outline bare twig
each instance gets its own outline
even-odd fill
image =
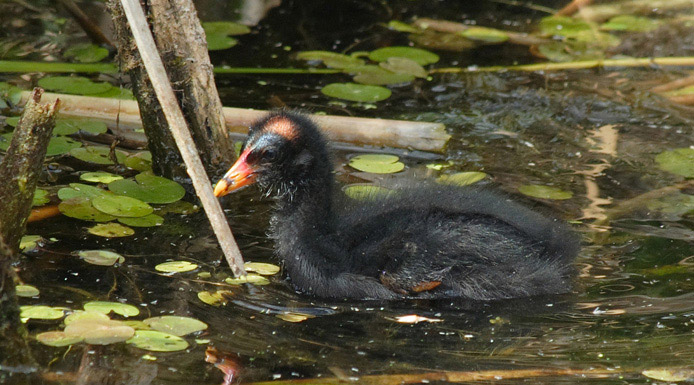
[[[194,186],[221,246],[225,256],[235,276],[245,274],[243,258],[234,239],[218,200],[214,197],[212,188],[202,163],[197,153],[195,144],[189,132],[181,110],[173,91],[165,69],[150,31],[143,11],[138,0],[120,0],[137,44],[140,54],[177,146],[187,166],[187,170],[192,180]]]
[[[582,8],[586,6],[591,4],[594,0],[572,0],[571,2],[558,11],[557,10],[556,15],[563,16],[571,16],[576,13]]]
[[[694,85],[694,75],[678,79],[652,88],[650,92],[661,93],[666,92],[692,85]]]

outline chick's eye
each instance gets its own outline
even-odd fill
[[[264,150],[262,154],[263,159],[270,161],[272,161],[276,159],[277,157],[277,151],[274,149],[269,148],[269,149]]]

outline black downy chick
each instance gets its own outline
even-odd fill
[[[276,249],[295,288],[302,293],[326,298],[345,299],[460,298],[479,300],[491,300],[564,293],[571,290],[572,262],[578,251],[577,238],[562,222],[547,218],[487,189],[422,183],[369,201],[354,201],[335,188],[333,167],[325,139],[316,125],[302,114],[278,110],[252,125],[238,160],[214,189],[218,197],[255,182],[264,193],[276,199],[270,230]]]

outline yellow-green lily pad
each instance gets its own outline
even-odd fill
[[[135,181],[128,179],[119,180],[109,183],[109,190],[117,194],[138,199],[144,202],[156,204],[165,204],[175,202],[181,199],[185,196],[185,190],[181,185],[174,181],[145,172],[136,175]]]
[[[79,197],[80,196],[68,199],[60,203],[58,207],[60,212],[64,215],[73,218],[87,221],[100,222],[108,222],[116,219],[116,217],[105,213],[95,208],[89,198]]]
[[[407,58],[399,57],[391,57],[386,61],[380,63],[380,67],[385,69],[394,73],[411,75],[415,77],[422,78],[426,78],[428,75],[427,71],[419,64],[413,60]]]
[[[280,267],[276,265],[267,263],[255,262],[246,262],[244,265],[246,271],[250,272],[254,272],[261,275],[274,275],[280,272]]]
[[[182,336],[207,329],[208,325],[205,323],[194,318],[179,316],[170,316],[166,316],[154,317],[145,319],[143,322],[148,325],[151,329],[175,335],[176,336]]]
[[[135,231],[131,228],[117,223],[101,223],[87,229],[90,234],[107,238],[127,237],[128,236],[134,235]]]
[[[200,267],[196,264],[192,263],[188,261],[169,261],[171,262],[166,262],[159,264],[155,266],[155,270],[162,272],[173,273],[182,272],[186,272],[194,270]]]
[[[565,191],[555,187],[540,185],[523,185],[518,188],[519,192],[525,195],[537,198],[546,199],[559,200],[563,200],[572,198],[573,194],[571,192]]]
[[[665,151],[657,155],[655,159],[660,169],[689,178],[694,178],[694,148],[680,148],[672,150]]]
[[[119,222],[132,227],[150,227],[159,226],[164,223],[164,218],[158,215],[154,214],[150,214],[142,217],[122,217],[118,218]]]
[[[29,285],[17,285],[15,288],[16,296],[21,297],[33,297],[37,296],[41,293],[40,292],[35,286]]]
[[[92,311],[99,312],[104,314],[108,314],[111,312],[121,315],[125,317],[135,316],[139,314],[140,312],[138,308],[132,305],[117,302],[103,301],[92,301],[84,304],[84,310],[88,311]]]
[[[347,186],[343,190],[346,195],[353,199],[362,200],[368,200],[389,195],[394,192],[391,190],[383,187],[367,184],[352,184]]]
[[[90,319],[79,319],[67,325],[64,330],[65,335],[69,337],[82,338],[86,343],[96,345],[106,345],[126,341],[134,336],[135,330],[131,327],[126,325],[119,321],[112,320]]]
[[[231,293],[228,291],[218,291],[214,292],[204,291],[200,291],[197,295],[200,300],[205,303],[212,306],[218,306],[222,305],[226,303],[226,299],[224,297],[224,293]]]
[[[54,307],[42,305],[27,305],[20,307],[20,318],[24,320],[33,319],[52,320],[59,319],[63,317],[66,309],[61,307]]]
[[[74,322],[87,320],[91,321],[96,320],[108,320],[110,319],[108,315],[101,312],[95,311],[91,311],[77,310],[68,315],[63,322],[66,326]]]
[[[87,172],[80,175],[80,180],[95,183],[102,183],[107,184],[117,180],[123,179],[123,177],[119,175],[107,172],[103,172],[99,171],[100,172]]]
[[[37,206],[41,206],[46,204],[50,202],[50,200],[48,197],[49,193],[45,190],[37,188],[34,193],[33,199],[32,202],[32,206],[36,207]]]
[[[124,161],[123,164],[128,167],[135,170],[140,171],[152,171],[152,157],[151,152],[147,151],[143,151],[128,156]]]
[[[168,352],[184,350],[188,347],[188,343],[183,339],[175,335],[154,330],[138,330],[132,338],[126,342],[138,348],[151,351]]]
[[[429,51],[417,48],[402,46],[394,46],[390,47],[386,47],[375,50],[369,54],[369,58],[374,61],[383,62],[393,57],[407,58],[414,61],[418,64],[422,66],[435,63],[439,61],[439,56]]]
[[[399,157],[394,155],[380,154],[365,154],[356,156],[350,159],[349,166],[358,170],[371,173],[386,174],[395,173],[403,170],[406,166],[401,162],[399,162]]]
[[[391,96],[392,92],[386,88],[378,86],[350,83],[333,83],[327,85],[321,89],[321,92],[327,96],[357,102],[376,102],[384,100]]]
[[[125,258],[119,254],[111,251],[103,250],[82,250],[77,253],[78,256],[87,262],[91,264],[103,266],[112,266],[116,263],[120,263],[124,262]]]
[[[487,174],[483,172],[470,171],[472,172],[462,172],[451,174],[443,175],[437,179],[437,182],[445,184],[449,184],[453,185],[464,186],[473,184],[485,178]]]
[[[87,147],[81,147],[70,150],[70,155],[85,162],[104,165],[113,165],[114,163],[110,157],[111,151],[110,147],[100,146],[91,146]],[[126,159],[126,155],[124,152],[117,150],[113,150],[118,163],[122,163]]]
[[[327,66],[333,68],[338,68],[343,69],[353,67],[361,66],[365,64],[364,60],[352,56],[328,51],[304,51],[298,53],[296,56],[297,59],[309,61],[322,61]]]
[[[266,278],[257,274],[247,274],[247,275],[234,278],[225,278],[225,282],[231,285],[253,284],[254,285],[267,285],[271,282]]]
[[[37,235],[26,235],[21,238],[19,247],[21,251],[26,251],[34,249],[37,247],[39,242],[43,239],[41,236]]]
[[[108,57],[109,53],[108,49],[102,47],[95,44],[87,43],[80,43],[82,44],[77,44],[70,47],[64,52],[63,57],[70,58],[82,63],[96,63]]]
[[[120,195],[105,194],[93,199],[92,202],[93,206],[98,210],[107,214],[119,217],[143,217],[151,214],[154,210],[150,205],[138,199]]]
[[[43,344],[48,346],[59,347],[71,345],[82,342],[84,340],[80,337],[70,336],[66,335],[63,331],[50,331],[41,333],[36,336],[37,341]]]
[[[99,94],[108,91],[113,87],[111,84],[103,82],[99,83],[94,82],[87,78],[76,76],[48,76],[38,80],[38,85],[43,88],[49,90],[69,94],[84,95]]]

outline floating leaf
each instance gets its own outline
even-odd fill
[[[223,50],[231,48],[238,44],[238,39],[226,35],[220,34],[207,34],[207,38],[208,50],[212,51]]]
[[[383,187],[367,184],[352,184],[345,187],[344,191],[346,195],[353,199],[361,200],[365,200],[374,199],[380,197],[386,196],[392,193],[393,191]]]
[[[464,186],[473,184],[485,178],[487,174],[483,172],[476,172],[461,172],[447,175],[443,175],[437,179],[437,182],[445,184],[449,184],[453,185]]]
[[[694,178],[694,148],[680,148],[663,152],[657,155],[655,159],[660,169],[689,178]]]
[[[198,298],[203,302],[209,305],[215,306],[219,306],[225,304],[227,299],[223,295],[232,293],[228,291],[217,291],[213,293],[206,291],[202,291],[198,293]]]
[[[53,307],[41,305],[28,305],[20,307],[20,317],[24,320],[33,319],[37,319],[50,320],[59,319],[63,317],[66,309],[61,307]]]
[[[403,170],[406,166],[401,162],[399,162],[399,158],[395,155],[379,154],[367,154],[355,156],[349,160],[349,165],[357,170],[371,173],[386,174],[395,173]]]
[[[409,35],[409,39],[416,44],[420,46],[432,49],[448,50],[449,51],[461,52],[475,48],[477,43],[456,33],[443,33],[430,30],[426,30],[422,33]]]
[[[106,165],[113,165],[114,163],[110,157],[111,150],[109,147],[101,146],[91,146],[87,147],[81,147],[70,150],[70,155],[85,162]],[[127,155],[123,152],[118,150],[114,150],[115,156],[119,163],[122,163],[125,159]]]
[[[385,69],[394,73],[406,74],[421,78],[426,78],[428,75],[427,71],[420,65],[416,62],[412,60],[407,58],[397,57],[391,57],[386,61],[380,63],[380,66]]]
[[[59,347],[71,345],[84,341],[81,337],[70,336],[66,335],[63,331],[50,331],[41,333],[36,336],[37,341],[45,345],[56,347]]]
[[[96,183],[102,183],[107,184],[116,180],[124,179],[119,175],[106,172],[87,172],[80,175],[80,180]]]
[[[8,107],[16,105],[21,101],[21,94],[22,90],[17,87],[5,82],[0,82],[0,109],[8,108]]]
[[[183,339],[177,336],[159,331],[147,330],[138,330],[132,338],[126,342],[136,347],[141,349],[153,351],[166,352],[178,351],[186,349],[188,347],[188,343]]]
[[[321,89],[321,92],[327,96],[357,102],[375,102],[384,100],[391,96],[391,91],[388,89],[380,86],[364,85],[353,83],[333,83],[327,85]]]
[[[177,336],[182,336],[204,330],[206,330],[208,326],[207,324],[194,318],[178,316],[161,316],[159,317],[154,317],[146,319],[143,322],[153,329],[162,332],[168,333]]]
[[[191,214],[196,212],[200,210],[200,207],[189,202],[183,201],[178,201],[160,208],[159,211],[160,214],[167,214],[171,213],[176,214]]]
[[[658,28],[662,23],[658,20],[650,19],[650,18],[631,15],[619,15],[612,18],[608,21],[599,27],[604,30],[615,31],[645,32],[647,32]]]
[[[135,97],[130,89],[124,88],[122,85],[118,87],[113,87],[109,90],[105,92],[97,94],[91,96],[106,98],[111,98],[127,100],[135,100]]]
[[[68,138],[62,137],[52,137],[49,141],[46,152],[46,156],[53,156],[62,155],[67,153],[74,149],[81,147],[82,145],[81,143]],[[2,149],[2,140],[0,137],[0,149]]]
[[[313,318],[313,316],[311,315],[299,313],[291,312],[282,312],[284,313],[277,314],[276,317],[288,322],[297,323],[305,321],[306,319]]]
[[[694,381],[694,369],[687,367],[674,367],[672,368],[662,368],[643,370],[642,374],[647,377],[652,378],[659,381],[670,382]]]
[[[27,251],[35,248],[38,246],[38,242],[42,240],[42,237],[38,235],[26,235],[21,238],[19,248],[23,251]]]
[[[122,217],[118,218],[118,221],[128,226],[137,227],[150,227],[159,226],[164,223],[164,218],[158,215],[154,214],[150,214],[142,217]]]
[[[296,55],[297,59],[311,61],[322,61],[327,66],[333,68],[338,68],[342,69],[347,68],[361,66],[365,64],[364,60],[352,56],[326,51],[303,51]]]
[[[94,134],[101,134],[107,132],[107,127],[106,123],[100,121],[74,118],[58,118],[53,133],[55,135],[69,135],[74,134],[81,130],[82,131]]]
[[[16,127],[18,124],[21,117],[19,116],[15,116],[13,117],[6,117],[4,122],[8,125],[12,127]]]
[[[556,35],[568,37],[574,36],[581,32],[595,30],[597,26],[581,19],[564,16],[549,16],[542,19],[539,24],[540,32],[544,35]]]
[[[460,35],[466,38],[487,43],[494,44],[502,43],[508,41],[509,37],[507,33],[503,31],[497,29],[482,27],[471,27],[461,32],[460,31]]]
[[[574,195],[570,192],[568,192],[555,187],[540,185],[523,185],[518,188],[519,192],[525,195],[537,198],[545,199],[560,200],[570,199]]]
[[[280,272],[280,267],[276,265],[267,263],[253,262],[246,262],[244,265],[246,271],[250,272],[254,272],[263,275],[274,275]]]
[[[37,296],[41,293],[40,292],[35,286],[27,285],[19,285],[15,286],[16,296],[21,297],[33,297]]]
[[[135,154],[130,155],[124,160],[123,164],[128,167],[135,170],[140,171],[151,171],[152,167],[152,157],[151,152],[147,151],[143,151]]]
[[[253,284],[254,285],[266,285],[270,283],[268,279],[260,275],[256,274],[248,274],[245,276],[241,276],[234,278],[225,278],[225,282],[231,285]]]
[[[71,76],[48,76],[38,80],[38,85],[48,90],[70,94],[84,95],[99,94],[107,91],[114,87],[110,84],[104,82],[100,83],[96,83],[85,77]]]
[[[409,74],[395,73],[381,69],[378,71],[371,70],[354,75],[353,80],[357,83],[368,85],[392,85],[408,83],[414,80],[416,76]]]
[[[125,237],[133,235],[135,233],[134,230],[126,226],[116,223],[107,223],[105,224],[98,224],[92,227],[87,229],[89,233],[94,235],[108,238]]]
[[[150,214],[153,212],[153,208],[148,204],[138,199],[120,195],[104,194],[93,199],[92,203],[95,208],[107,214],[119,217],[142,217]]]
[[[67,199],[60,203],[58,207],[60,212],[64,215],[73,218],[87,221],[100,222],[108,222],[117,218],[113,216],[105,213],[93,207],[91,200],[85,197],[76,197]],[[62,189],[59,191],[76,191],[72,189]]]
[[[111,312],[121,315],[125,317],[135,316],[140,313],[139,309],[135,306],[118,302],[102,301],[91,301],[84,304],[84,310],[89,311],[93,311],[105,314],[109,314]]]
[[[133,337],[136,331],[133,328],[122,323],[123,322],[107,319],[79,319],[66,326],[64,330],[65,335],[69,337],[82,338],[87,344],[102,345],[106,345],[126,341]]]
[[[7,133],[0,135],[0,151],[6,151],[8,150],[11,143],[12,138],[13,134],[12,132],[8,133]]]
[[[421,31],[420,29],[415,27],[411,25],[400,21],[394,20],[393,20],[388,23],[387,27],[392,30],[394,30],[400,32],[405,32],[416,33]]]
[[[77,253],[78,256],[87,262],[91,264],[105,266],[112,266],[116,263],[123,263],[125,259],[124,257],[117,253],[105,250],[82,250]]]
[[[58,197],[62,200],[70,199],[76,197],[82,197],[92,199],[110,193],[100,188],[93,186],[85,184],[79,183],[70,183],[68,188],[63,188],[58,191]]]
[[[394,57],[406,58],[414,61],[418,64],[422,66],[435,63],[439,61],[439,56],[429,51],[417,48],[402,46],[395,46],[391,47],[384,47],[371,52],[369,55],[369,59],[379,62],[383,62]]]
[[[108,315],[101,312],[95,311],[89,311],[77,310],[68,315],[63,322],[66,326],[74,322],[87,320],[91,321],[96,320],[109,320]]]
[[[173,273],[182,272],[186,272],[194,270],[198,268],[198,265],[187,261],[172,261],[168,262],[162,263],[155,266],[155,270],[162,272]]]
[[[67,49],[64,54],[64,57],[68,58],[72,58],[79,62],[86,63],[94,63],[100,61],[109,56],[109,51],[105,48],[96,45],[94,44],[85,43],[81,44],[74,45]]]
[[[148,173],[143,173],[136,175],[135,181],[128,179],[117,180],[108,184],[109,190],[117,194],[138,199],[145,202],[156,204],[165,204],[175,202],[181,199],[185,196],[185,189],[179,184],[171,180]]]
[[[202,25],[206,35],[209,50],[222,50],[230,48],[234,46],[238,43],[237,39],[230,37],[230,35],[240,35],[249,33],[250,29],[244,25],[232,22],[204,22]]]
[[[50,202],[50,200],[48,197],[49,193],[45,190],[37,188],[34,193],[33,199],[32,202],[32,206],[41,206],[46,204]]]

